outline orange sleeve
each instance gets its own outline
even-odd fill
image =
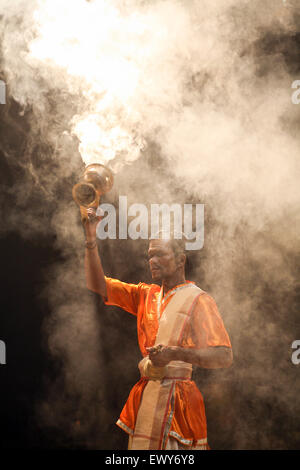
[[[214,346],[226,346],[231,348],[231,343],[227,332],[215,301],[212,297],[205,293],[199,297],[198,301],[192,316],[190,324],[190,329],[189,333],[191,338],[187,346],[194,347],[198,349]]]
[[[134,315],[137,315],[138,307],[140,301],[141,289],[142,284],[132,284],[126,283],[116,279],[105,277],[106,282],[107,294],[107,298],[105,301],[105,305],[112,305],[117,306],[125,310]]]

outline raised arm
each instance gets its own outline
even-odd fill
[[[86,283],[88,289],[101,295],[105,300],[107,297],[106,283],[102,265],[97,246],[96,237],[96,229],[97,225],[101,219],[101,217],[96,216],[96,211],[91,207],[88,211],[89,219],[85,222],[84,226],[86,238],[85,259],[85,265]]]

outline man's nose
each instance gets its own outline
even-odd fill
[[[157,258],[158,257],[153,256],[149,261],[150,267],[157,266],[158,268],[159,264]]]

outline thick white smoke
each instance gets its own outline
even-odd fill
[[[266,211],[274,210],[283,204],[295,204],[298,165],[297,156],[297,141],[283,130],[281,120],[291,107],[290,96],[290,78],[280,57],[275,61],[272,76],[261,80],[256,77],[256,58],[249,51],[264,29],[278,28],[292,32],[292,5],[273,0],[264,2],[234,1],[209,1],[116,2],[75,0],[71,2],[47,1],[28,1],[2,2],[1,9],[4,19],[2,29],[4,62],[11,94],[21,103],[33,106],[39,118],[46,121],[48,93],[58,90],[63,94],[56,97],[66,105],[64,119],[65,131],[76,135],[80,141],[79,150],[85,163],[113,161],[117,156],[116,169],[124,162],[131,162],[138,158],[150,139],[159,142],[167,164],[170,160],[175,173],[186,179],[187,185],[195,188],[195,174],[202,191],[210,191],[212,179],[222,193],[238,192],[242,208],[250,201],[265,205]],[[70,114],[68,102],[71,98],[80,112]],[[47,135],[47,139],[58,141],[61,135]]]
[[[290,35],[295,31],[294,18],[299,8],[293,0],[164,0],[143,1],[133,0],[71,0],[2,0],[0,5],[3,66],[11,96],[26,109],[32,109],[31,122],[32,138],[47,142],[55,149],[54,156],[59,168],[54,175],[43,175],[43,188],[51,193],[56,178],[69,176],[77,165],[73,141],[78,139],[78,150],[85,165],[92,162],[108,163],[119,175],[126,164],[133,163],[149,151],[149,143],[155,143],[168,171],[197,202],[208,201],[216,223],[204,237],[212,249],[203,265],[206,284],[210,285],[236,341],[238,352],[240,319],[250,318],[257,305],[256,300],[264,297],[263,287],[256,286],[255,296],[239,298],[240,288],[234,284],[238,269],[244,270],[242,251],[250,253],[255,266],[266,283],[292,288],[295,282],[294,274],[285,260],[285,252],[296,252],[298,245],[299,165],[297,136],[289,122],[297,117],[295,107],[291,103],[291,76],[281,53],[261,56],[258,43],[265,34]],[[97,338],[93,329],[94,313],[78,306],[79,299],[69,299],[65,306],[57,296],[60,280],[64,277],[66,289],[72,290],[72,276],[82,277],[83,265],[76,258],[59,267],[50,291],[55,313],[50,338],[50,349],[62,351],[66,358],[67,382],[82,391],[94,368],[77,368],[78,346],[89,339],[92,330],[92,346],[85,353],[95,367],[101,367],[97,360]],[[69,257],[81,242],[72,203],[61,202],[52,221],[58,236],[58,243]],[[272,324],[267,327],[271,338],[277,335]],[[139,199],[133,188],[127,188],[130,197]],[[260,335],[259,326],[255,325],[251,334]],[[82,321],[84,326],[78,341],[78,331]],[[69,220],[68,227],[64,222],[66,212]],[[70,315],[68,311],[76,311],[78,315]]]

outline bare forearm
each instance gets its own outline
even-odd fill
[[[108,297],[107,296],[106,283],[101,261],[98,251],[97,246],[91,249],[85,248],[85,268],[87,288],[90,290],[99,294],[104,298]]]
[[[171,349],[173,349],[173,360],[179,360],[190,363],[202,368],[214,369],[219,368],[225,368],[229,367],[232,363],[233,358],[231,348],[225,347],[211,347],[203,349],[196,349],[175,347]]]

